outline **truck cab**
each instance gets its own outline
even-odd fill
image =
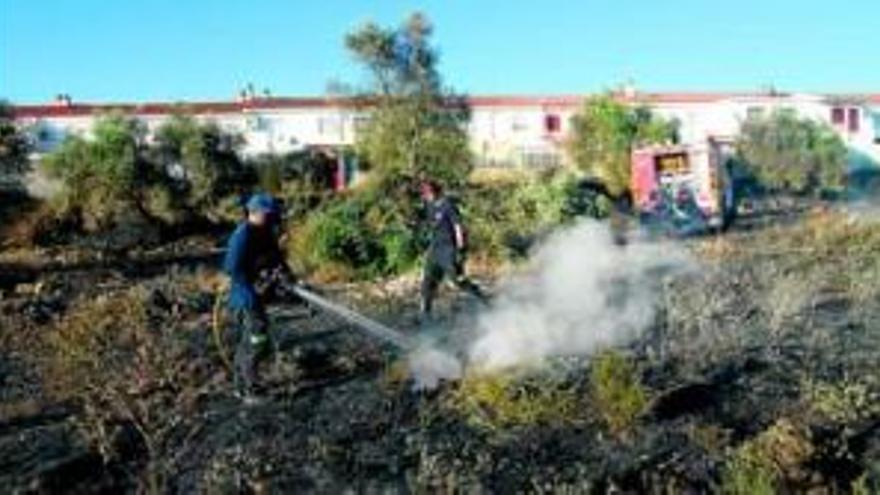
[[[714,138],[696,145],[661,145],[638,148],[632,152],[631,187],[633,205],[643,220],[650,224],[657,224],[679,234],[691,234],[722,230],[728,227],[735,214],[735,199],[730,167],[730,159],[733,153],[732,141]]]

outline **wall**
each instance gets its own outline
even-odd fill
[[[778,109],[791,108],[799,114],[831,124],[831,108],[836,105],[859,109],[859,132],[850,132],[846,124],[834,126],[855,154],[880,164],[880,145],[877,140],[880,129],[880,106],[861,103],[851,99],[802,94],[779,96],[759,95],[734,95],[698,98],[683,96],[651,95],[648,104],[659,116],[679,121],[681,138],[684,143],[698,143],[710,136],[735,136],[741,124],[750,113],[760,112],[766,114]],[[565,134],[570,130],[570,119],[578,109],[580,101],[574,98],[495,97],[474,106],[469,131],[478,166],[504,168],[524,168],[563,165],[567,162],[564,147]],[[249,106],[196,115],[201,120],[212,120],[228,131],[242,134],[246,139],[243,154],[282,153],[313,146],[337,147],[354,143],[357,128],[367,117],[364,113],[343,105],[305,99],[305,104]],[[66,136],[73,134],[88,136],[95,117],[88,114],[19,118],[20,125],[30,128],[36,140],[38,154],[57,148]],[[159,112],[139,115],[153,132],[168,115]],[[558,116],[560,128],[549,133],[546,121],[548,115]]]

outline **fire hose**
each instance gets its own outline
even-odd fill
[[[315,307],[332,314],[350,323],[352,327],[405,351],[414,350],[416,346],[413,340],[400,332],[390,327],[369,318],[349,308],[334,302],[307,289],[297,284],[289,287],[290,291]],[[212,324],[214,342],[223,363],[228,369],[233,370],[233,365],[223,338],[223,324],[222,313],[228,290],[224,288],[218,292],[213,309]]]
[[[304,300],[351,323],[355,327],[402,350],[406,351],[415,349],[415,343],[409,338],[400,332],[367,317],[342,305],[333,302],[299,285],[293,285],[292,291]]]

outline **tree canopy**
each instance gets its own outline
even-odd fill
[[[737,143],[737,153],[740,161],[762,186],[773,192],[802,193],[814,193],[843,187],[846,177],[847,148],[839,136],[828,126],[806,118],[802,118],[792,111],[776,111],[767,116],[751,117],[743,123]]]
[[[236,147],[239,139],[222,131],[214,124],[202,124],[187,116],[175,116],[160,126],[153,142],[148,142],[146,128],[140,120],[120,113],[113,113],[99,118],[94,124],[90,138],[70,135],[58,150],[44,157],[42,166],[47,175],[61,182],[61,202],[65,209],[79,211],[97,227],[110,223],[119,217],[137,213],[149,220],[170,222],[204,212],[241,183],[245,168],[237,156]]]
[[[603,182],[611,193],[617,195],[627,191],[630,186],[631,167],[630,160],[632,149],[639,145],[677,140],[677,126],[656,116],[647,108],[643,106],[631,107],[618,101],[610,94],[588,98],[581,109],[572,119],[572,130],[568,144],[568,149],[571,157],[578,168]]]
[[[29,160],[28,156],[30,148],[27,138],[15,124],[11,110],[8,104],[4,101],[0,99],[0,175],[13,174],[19,174],[25,171],[29,165]]]
[[[373,23],[367,23],[347,35],[344,44],[370,76],[367,96],[374,104],[371,108],[368,122],[358,133],[357,149],[367,160],[382,183],[405,181],[420,177],[430,177],[448,185],[462,183],[469,174],[472,162],[467,131],[470,113],[464,99],[456,96],[442,87],[442,79],[437,70],[438,54],[431,42],[433,27],[424,14],[411,14],[399,27],[383,27]]]
[[[189,207],[200,209],[211,206],[217,199],[233,192],[234,185],[241,182],[246,171],[237,153],[244,140],[239,136],[224,132],[214,122],[200,123],[187,114],[176,114],[157,129],[155,140],[154,159],[164,170],[177,190],[183,194],[186,203]]]

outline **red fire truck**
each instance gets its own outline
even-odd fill
[[[732,155],[732,141],[712,138],[703,143],[695,145],[651,146],[637,149],[632,152],[631,188],[633,204],[636,211],[646,222],[664,226],[677,233],[695,233],[726,228],[733,219],[735,212],[734,190],[730,167],[730,159]]]

